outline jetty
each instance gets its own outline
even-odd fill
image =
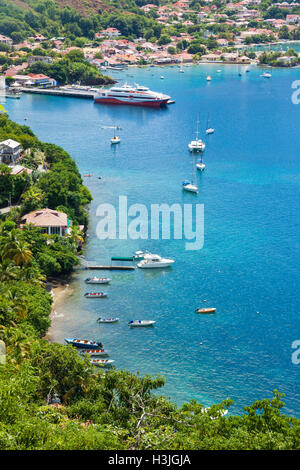
[[[135,266],[129,266],[111,265],[92,265],[90,266],[86,266],[85,269],[88,270],[134,270],[135,268]]]
[[[38,94],[45,95],[54,96],[71,97],[89,99],[94,99],[94,94],[95,96],[96,91],[90,90],[75,89],[57,88],[52,89],[33,87],[27,88],[29,87],[23,87],[18,89],[24,93]]]

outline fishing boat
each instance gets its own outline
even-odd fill
[[[152,320],[133,320],[129,322],[128,321],[128,326],[133,327],[145,327],[154,325],[156,322]]]
[[[111,359],[91,359],[90,362],[92,365],[97,366],[103,367],[108,366],[109,366],[115,361]]]
[[[99,317],[97,320],[98,323],[115,323],[119,321],[119,318],[118,317],[114,318],[105,318]]]
[[[79,348],[90,349],[98,349],[103,347],[101,342],[97,341],[88,340],[84,340],[73,338],[65,338],[65,342],[68,344],[70,344]]]
[[[202,314],[207,314],[214,313],[216,312],[216,308],[211,308],[207,307],[209,308],[198,308],[194,311],[197,313]]]
[[[83,354],[93,356],[109,356],[108,351],[107,351],[103,349],[85,349],[80,352]]]
[[[188,147],[191,152],[199,152],[199,151],[203,152],[205,149],[205,143],[200,139],[198,137],[199,131],[198,133],[199,121],[197,117],[196,132],[196,139],[192,141],[188,144]]]
[[[90,293],[85,293],[84,296],[88,298],[102,298],[107,297],[107,293],[101,292],[94,292]]]
[[[85,282],[89,284],[109,284],[111,280],[110,278],[105,278],[91,277],[86,279]]]
[[[162,258],[162,257],[156,254],[152,254],[148,253],[150,254],[145,254],[144,259],[141,260],[137,265],[138,267],[142,269],[153,268],[164,268],[168,267],[175,262],[173,259]]]

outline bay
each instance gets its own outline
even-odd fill
[[[41,140],[55,143],[65,148],[75,160],[82,174],[92,173],[95,177],[84,179],[94,198],[90,208],[89,240],[85,250],[86,260],[108,264],[112,256],[129,256],[138,249],[148,249],[153,252],[172,257],[176,260],[173,269],[151,272],[137,269],[133,272],[109,273],[113,283],[104,289],[109,294],[107,299],[99,300],[86,299],[83,295],[89,288],[83,283],[89,272],[76,271],[72,285],[74,291],[63,306],[63,315],[54,319],[50,332],[52,339],[62,343],[67,336],[100,339],[108,350],[117,367],[135,372],[165,375],[167,383],[161,392],[179,405],[193,398],[208,406],[230,396],[235,402],[232,412],[240,412],[244,406],[258,399],[271,397],[273,388],[285,393],[286,413],[300,416],[299,366],[292,363],[292,341],[299,339],[299,194],[300,169],[299,158],[300,106],[292,103],[292,83],[299,78],[299,70],[272,69],[272,79],[261,78],[262,69],[249,66],[223,66],[210,64],[183,68],[186,73],[179,73],[179,67],[133,68],[113,75],[121,81],[136,82],[168,94],[177,102],[162,110],[98,105],[89,100],[23,94],[20,100],[8,100],[5,106],[13,120],[30,126]],[[152,204],[204,204],[204,247],[198,251],[186,251],[185,240],[99,240],[96,231],[100,218],[95,213],[102,202],[118,207],[119,195],[128,196],[128,204],[143,204],[150,210]],[[197,174],[199,191],[197,196],[182,191],[181,181],[191,177],[192,160],[186,144],[195,137],[197,114],[200,122],[200,131],[207,145],[204,155],[206,170]],[[127,322],[132,319],[156,319],[156,327],[149,329],[128,329]],[[120,146],[111,147],[112,130],[100,128],[116,124],[122,126]],[[217,307],[216,315],[203,316],[193,313],[199,305]],[[96,319],[100,316],[119,316],[121,322],[111,325],[98,325]],[[215,134],[204,137],[208,112]],[[211,83],[206,82],[206,74],[212,75]]]

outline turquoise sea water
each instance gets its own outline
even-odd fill
[[[177,67],[133,69],[114,75],[131,83],[136,82],[170,94],[176,103],[163,110],[97,105],[89,100],[27,95],[18,100],[8,100],[6,106],[13,120],[30,125],[41,140],[53,142],[64,147],[75,159],[82,174],[91,173],[104,178],[84,178],[94,197],[90,210],[89,240],[85,255],[88,260],[109,264],[111,256],[130,255],[141,247],[176,259],[173,269],[159,271],[103,272],[113,278],[112,284],[104,289],[109,295],[107,299],[84,299],[83,294],[90,288],[83,283],[89,272],[79,271],[74,276],[74,291],[65,305],[63,316],[55,319],[51,331],[52,338],[62,343],[67,336],[100,339],[108,350],[117,367],[141,373],[162,374],[168,379],[162,392],[179,404],[194,398],[207,406],[229,397],[235,401],[234,412],[257,399],[270,397],[274,388],[286,393],[286,412],[300,417],[299,366],[292,364],[292,341],[299,339],[299,257],[300,107],[291,103],[292,81],[300,78],[297,70],[273,70],[271,80],[260,77],[262,70],[253,67],[247,74],[244,67],[204,65],[185,68],[185,74],[180,74]],[[99,240],[96,235],[97,218],[96,209],[100,203],[110,203],[117,206],[119,195],[128,196],[128,204],[141,203],[149,208],[152,203],[203,203],[205,216],[204,248],[198,251],[185,251],[185,240]],[[198,176],[199,195],[182,192],[181,181],[191,176],[191,156],[187,149],[188,142],[194,138],[197,114],[203,135],[208,112],[215,134],[205,138],[207,146],[204,156],[206,171]],[[103,130],[100,126],[115,124],[122,126],[120,145],[116,149],[110,146],[111,130]],[[156,327],[149,329],[128,329],[127,322],[132,319],[155,319]],[[203,316],[193,313],[198,305],[217,307],[217,315]],[[111,325],[98,325],[95,320],[100,316],[120,316],[120,323]],[[206,72],[212,76],[211,84],[205,81]]]
[[[300,42],[298,41],[288,41],[278,44],[264,44],[256,46],[250,47],[248,48],[249,50],[259,52],[264,50],[269,51],[281,51],[285,52],[291,48],[295,50],[296,52],[300,52]]]

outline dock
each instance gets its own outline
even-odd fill
[[[135,268],[135,266],[125,266],[107,265],[92,265],[90,266],[86,266],[85,269],[88,270],[134,270]]]
[[[94,99],[95,91],[84,90],[76,89],[67,89],[59,88],[51,89],[34,87],[26,88],[28,87],[23,87],[18,89],[24,93],[38,94],[43,95],[53,96],[72,97],[88,99]]]

